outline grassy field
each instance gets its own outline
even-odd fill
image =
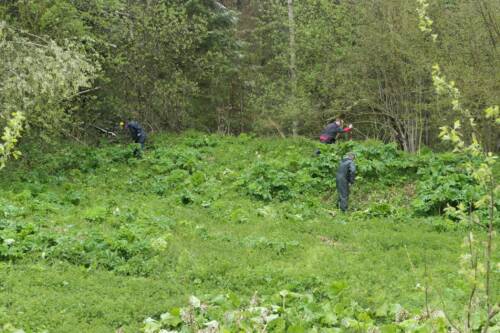
[[[425,293],[416,285],[429,283],[429,303],[432,308],[442,308],[441,296],[451,317],[459,318],[468,297],[468,288],[459,272],[460,258],[466,251],[462,246],[468,228],[432,212],[418,213],[425,205],[424,190],[419,183],[423,168],[436,158],[430,153],[423,157],[409,156],[379,143],[347,143],[334,147],[324,147],[321,157],[312,156],[317,144],[305,139],[287,140],[268,138],[206,136],[195,132],[182,135],[155,137],[141,160],[134,159],[130,145],[108,145],[98,148],[70,147],[54,155],[40,155],[28,163],[14,163],[0,175],[0,325],[9,323],[28,332],[116,332],[140,332],[145,318],[158,316],[173,307],[186,305],[191,294],[205,299],[219,295],[235,295],[244,300],[255,294],[272,295],[282,291],[318,295],[335,284],[343,286],[342,298],[374,310],[385,304],[399,304],[417,314],[425,307]],[[359,178],[352,190],[350,213],[342,214],[335,207],[335,169],[341,155],[352,149],[358,152]],[[497,270],[492,278],[498,287],[499,275]]]

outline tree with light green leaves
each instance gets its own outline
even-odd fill
[[[474,116],[477,112],[472,112],[464,105],[461,91],[456,86],[455,82],[446,78],[437,62],[432,67],[432,79],[437,94],[450,100],[452,108],[461,118],[467,119],[470,127],[470,138],[466,139],[460,120],[456,120],[452,127],[442,125],[440,136],[442,140],[451,143],[455,151],[471,157],[464,164],[464,168],[469,176],[477,182],[484,194],[477,201],[446,208],[447,213],[456,217],[463,223],[468,223],[470,229],[464,241],[464,247],[468,251],[461,257],[461,267],[460,272],[470,289],[463,319],[459,322],[448,321],[457,332],[479,332],[486,333],[490,331],[497,332],[500,328],[499,324],[494,320],[500,312],[500,301],[494,297],[494,287],[492,276],[495,265],[493,258],[495,232],[494,227],[497,210],[496,199],[500,193],[500,188],[494,175],[494,170],[497,159],[496,155],[486,150],[480,141]],[[429,4],[427,0],[417,0],[417,10],[419,21],[419,29],[425,34],[431,37],[432,42],[436,43],[439,36],[433,29],[433,22],[428,13]],[[500,126],[500,110],[498,104],[486,108],[483,112],[486,120],[496,127]],[[472,231],[475,225],[485,228],[487,233],[483,249],[478,243]],[[488,218],[482,218],[476,210],[482,208],[488,211]],[[478,157],[482,162],[478,165],[471,161]]]
[[[0,65],[0,125],[3,130],[0,145],[0,169],[4,167],[10,157],[18,158],[21,154],[16,147],[23,131],[35,131],[42,139],[49,140],[54,134],[64,132],[66,124],[71,121],[71,113],[67,107],[67,103],[79,93],[80,88],[89,86],[99,67],[88,61],[83,51],[73,44],[59,45],[53,41],[25,32],[17,31],[8,26],[5,22],[0,22],[0,57],[2,61]]]

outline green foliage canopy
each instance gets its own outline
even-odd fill
[[[0,125],[4,126],[3,142],[0,146],[0,169],[4,166],[7,158],[11,155],[15,157],[19,155],[14,146],[19,138],[23,127],[38,134],[43,139],[47,140],[55,133],[64,131],[64,124],[70,120],[70,114],[64,103],[78,93],[80,87],[85,87],[90,85],[92,79],[98,68],[86,59],[85,55],[76,45],[68,43],[62,47],[53,41],[37,37],[30,34],[15,31],[2,21],[0,25],[0,57],[2,61],[0,65]]]

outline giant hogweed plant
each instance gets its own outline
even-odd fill
[[[371,332],[375,333],[384,332],[429,332],[442,333],[449,332],[443,311],[433,311],[428,314],[412,315],[399,304],[390,305],[384,304],[376,309],[364,308],[344,295],[347,284],[341,281],[335,281],[330,287],[326,293],[320,296],[306,293],[298,293],[287,290],[283,290],[276,294],[269,296],[260,296],[256,294],[248,301],[243,300],[234,294],[220,295],[205,300],[201,300],[194,296],[190,297],[188,306],[180,308],[174,308],[162,314],[157,318],[147,318],[144,322],[142,333],[203,333],[258,332],[262,333],[273,332],[317,333],[324,332]]]
[[[476,128],[476,123],[469,110],[463,105],[461,94],[454,81],[448,80],[441,70],[439,64],[434,64],[432,68],[432,77],[436,93],[439,95],[450,99],[452,108],[468,120],[471,130],[471,137],[466,140],[462,131],[462,125],[459,120],[455,121],[454,125],[441,127],[440,137],[443,141],[448,142],[454,147],[455,151],[472,157],[463,164],[467,174],[475,180],[484,194],[477,200],[466,205],[462,203],[455,207],[448,207],[446,212],[461,221],[470,225],[470,229],[464,241],[464,246],[467,250],[461,259],[461,267],[460,272],[469,286],[470,290],[464,318],[460,323],[454,323],[450,320],[450,324],[457,332],[479,332],[500,331],[500,325],[498,318],[500,307],[498,300],[493,299],[492,273],[495,265],[492,257],[495,233],[496,198],[500,191],[500,187],[496,182],[493,171],[498,156],[484,150],[475,132]],[[433,32],[432,23],[427,11],[430,4],[425,0],[417,0],[418,6],[417,11],[419,18],[419,29],[425,34],[431,37],[434,44],[439,36]],[[472,225],[477,225],[488,230],[483,252],[472,232]],[[485,117],[492,120],[496,126],[500,124],[500,113],[499,106],[495,105],[485,109]],[[486,219],[482,219],[472,207],[487,209],[488,215]],[[471,162],[474,157],[479,157],[482,161],[479,165]],[[500,267],[498,262],[496,266]]]

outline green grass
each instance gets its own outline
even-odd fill
[[[139,332],[146,317],[157,316],[172,307],[184,305],[190,295],[213,295],[233,293],[249,299],[256,291],[262,295],[270,295],[284,289],[300,292],[322,291],[333,281],[347,281],[346,296],[367,307],[376,307],[384,303],[398,303],[411,310],[418,311],[424,307],[424,294],[414,286],[423,282],[426,265],[432,280],[431,305],[441,308],[437,293],[442,294],[452,315],[458,316],[467,297],[465,284],[458,271],[466,229],[438,216],[418,217],[412,213],[415,175],[410,173],[392,182],[385,177],[381,181],[366,171],[353,189],[351,200],[353,211],[344,215],[335,210],[335,199],[328,190],[334,182],[334,174],[320,182],[305,179],[316,184],[302,194],[295,178],[287,182],[291,196],[285,200],[260,200],[248,191],[248,171],[259,161],[266,160],[280,172],[279,163],[297,160],[300,166],[313,159],[315,143],[305,140],[256,139],[244,136],[236,138],[188,134],[157,137],[142,160],[131,158],[131,148],[126,146],[106,146],[97,150],[74,147],[54,156],[45,156],[34,166],[18,163],[3,171],[0,181],[0,222],[4,223],[1,239],[15,239],[14,246],[5,247],[0,264],[0,324],[8,322],[29,332],[113,332],[121,327],[127,332]],[[335,154],[337,147],[328,147],[326,154]],[[493,282],[498,283],[499,277],[495,273]]]

